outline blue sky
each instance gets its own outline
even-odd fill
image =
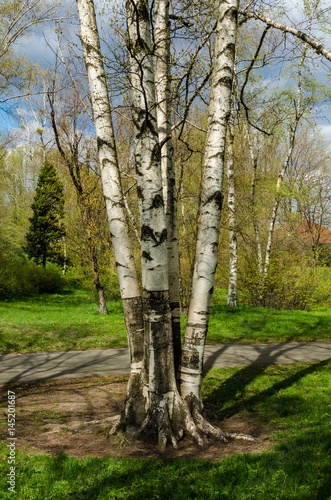
[[[21,38],[15,47],[18,54],[27,54],[28,58],[35,62],[39,62],[40,65],[45,68],[49,67],[54,62],[54,55],[51,49],[46,42],[45,37],[52,46],[56,45],[55,27],[54,23],[48,23],[32,32],[26,37]],[[328,103],[324,103],[320,108],[322,112],[319,114],[318,121],[322,128],[327,140],[331,143],[331,107]],[[297,6],[298,2],[294,0],[287,0],[283,2],[287,9],[288,21],[300,25],[301,13]],[[2,113],[0,124],[0,129],[6,130],[9,127],[17,127],[17,122],[7,115]],[[327,61],[320,71],[322,80],[326,81],[326,76],[328,70],[331,74],[331,64]],[[331,37],[324,34],[323,40],[327,48],[331,48]],[[330,1],[323,0],[322,4],[326,6],[330,6]],[[68,0],[66,4],[75,7],[72,1]],[[99,7],[104,4],[104,0],[98,0]],[[73,29],[74,23],[73,19],[67,23],[71,23]]]

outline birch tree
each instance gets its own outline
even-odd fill
[[[234,96],[232,92],[231,107],[231,112],[228,127],[228,137],[227,160],[228,200],[229,224],[229,277],[228,292],[227,305],[233,307],[237,307],[237,280],[238,264],[237,241],[236,227],[235,210],[235,192],[234,169],[234,138],[235,134],[234,129],[234,101],[233,103]]]
[[[229,114],[236,38],[238,0],[223,1],[218,6],[207,135],[205,153],[199,224],[191,301],[179,368],[174,364],[180,348],[173,339],[172,296],[170,283],[176,273],[169,262],[178,260],[168,241],[176,238],[175,230],[168,225],[176,218],[173,196],[171,165],[171,148],[168,70],[169,53],[168,46],[168,1],[157,1],[154,13],[156,48],[152,42],[152,22],[150,6],[147,0],[126,0],[127,30],[127,49],[129,54],[132,101],[132,115],[135,131],[135,159],[140,216],[141,265],[142,273],[142,303],[140,296],[125,212],[107,84],[103,63],[93,2],[89,0],[77,0],[81,39],[90,88],[104,192],[107,203],[110,230],[113,244],[131,352],[132,367],[124,409],[108,432],[115,432],[121,424],[134,426],[140,436],[155,434],[162,449],[170,442],[174,447],[184,434],[202,446],[209,436],[225,441],[238,435],[223,432],[209,424],[204,415],[201,397],[201,387],[204,347],[208,326],[216,265],[222,197],[222,186],[226,131]],[[174,231],[169,239],[169,230]]]

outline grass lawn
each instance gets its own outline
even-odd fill
[[[127,339],[121,302],[108,302],[109,314],[105,316],[98,313],[98,309],[90,292],[79,288],[71,288],[67,293],[59,294],[33,296],[25,298],[0,301],[0,353],[69,350],[114,348],[119,347],[127,347]]]
[[[245,500],[249,499],[326,500],[331,499],[331,362],[324,361],[319,363],[300,363],[288,365],[262,365],[210,370],[205,376],[203,386],[203,397],[207,411],[216,423],[235,415],[252,413],[267,425],[275,443],[269,452],[254,454],[238,454],[214,460],[185,460],[181,459],[163,460],[115,458],[74,458],[62,453],[55,455],[38,454],[21,451],[16,451],[16,494],[7,491],[6,479],[8,450],[5,442],[0,444],[1,499],[20,498],[24,500],[69,500],[170,499],[214,499]]]
[[[79,288],[72,288],[65,293],[52,295],[43,295],[0,301],[0,353],[92,349],[127,347],[127,340],[121,302],[108,302],[109,316],[103,316],[99,314],[90,292]],[[228,343],[246,343],[327,340],[331,340],[331,309],[327,308],[308,311],[284,311],[246,306],[231,308],[221,304],[215,304],[212,308],[207,344]],[[182,331],[184,332],[186,317],[181,317]]]

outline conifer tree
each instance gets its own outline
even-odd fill
[[[41,169],[38,180],[36,192],[32,205],[33,215],[29,218],[30,226],[27,233],[25,250],[30,258],[46,267],[46,260],[55,261],[59,261],[60,255],[59,241],[65,234],[65,228],[62,220],[64,216],[64,200],[63,185],[59,179],[55,168],[47,159]]]

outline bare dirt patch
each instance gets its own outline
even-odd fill
[[[272,444],[270,437],[271,432],[267,425],[262,422],[258,414],[242,412],[220,423],[221,430],[250,435],[257,439],[253,442],[249,441],[235,440],[228,443],[212,443],[208,448],[200,449],[187,439],[180,441],[178,451],[168,447],[164,453],[160,453],[157,446],[153,444],[132,441],[128,436],[120,435],[104,438],[108,420],[120,412],[125,398],[127,376],[104,376],[98,377],[49,382],[18,384],[7,386],[0,386],[0,416],[2,441],[7,438],[7,399],[8,389],[16,393],[16,426],[17,448],[22,448],[41,453],[55,454],[62,452],[71,456],[82,457],[92,456],[99,457],[164,458],[200,458],[215,459],[237,453],[259,453],[268,449]]]

